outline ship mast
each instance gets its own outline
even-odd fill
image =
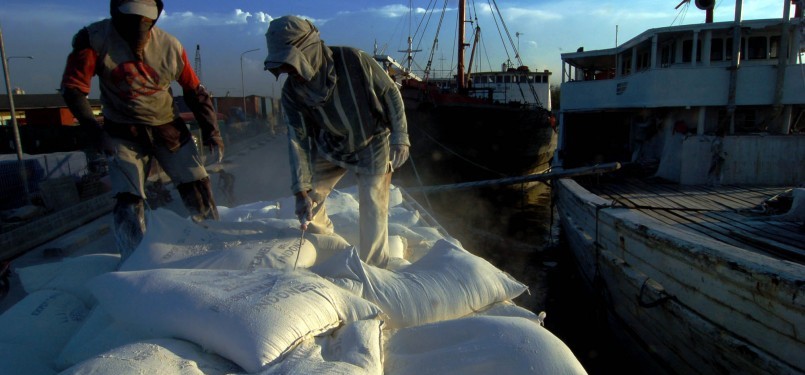
[[[465,42],[465,29],[464,25],[465,21],[465,0],[459,0],[458,37],[458,56],[457,79],[457,84],[459,91],[463,90],[465,87],[464,60],[465,55],[464,53],[464,49],[467,45]]]

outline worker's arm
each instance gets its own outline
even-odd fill
[[[183,89],[183,96],[186,103],[193,113],[202,133],[202,140],[203,144],[211,148],[218,148],[220,160],[223,156],[224,145],[218,125],[216,114],[210,93],[206,89],[200,82],[196,74],[190,65],[186,53],[182,50],[183,69],[177,81]]]
[[[410,142],[407,130],[407,120],[405,114],[403,101],[399,91],[396,87],[392,87],[383,94],[381,100],[384,105],[391,124],[391,128],[390,143],[410,146]]]
[[[283,111],[286,115],[286,121],[288,125],[289,156],[292,184],[291,188],[295,196],[295,212],[303,230],[307,228],[307,222],[312,220],[315,203],[308,193],[312,190],[312,149],[314,141],[310,132],[304,121],[304,117],[292,99],[283,90],[282,101]]]
[[[102,137],[102,129],[94,115],[87,96],[90,91],[92,78],[95,74],[97,59],[97,53],[90,47],[88,30],[84,28],[73,37],[72,50],[68,57],[61,84],[61,93],[67,106],[78,121],[82,130],[87,134],[94,146],[99,147]]]
[[[382,68],[373,59],[366,65],[370,71],[368,72],[380,102],[383,107],[383,111],[390,124],[391,129],[389,141],[390,147],[389,153],[391,169],[392,171],[399,168],[408,160],[409,156],[410,141],[407,130],[407,121],[404,109],[404,104],[399,90],[396,84]],[[368,55],[364,55],[364,59],[368,58],[371,59]]]
[[[297,105],[288,95],[283,88],[282,103],[288,127],[289,151],[289,157],[292,183],[291,188],[294,193],[306,192],[312,189],[312,153],[313,141],[312,134],[306,125],[302,114]]]
[[[376,94],[383,108],[384,113],[391,125],[390,143],[400,145],[410,146],[409,136],[407,130],[407,121],[404,109],[403,99],[395,82],[391,79],[386,71],[370,57],[364,55],[364,59],[371,59],[371,63],[364,63],[371,70],[367,73],[371,79]]]

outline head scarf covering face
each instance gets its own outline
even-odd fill
[[[146,44],[150,37],[150,32],[159,16],[163,8],[163,4],[161,0],[111,0],[110,5],[110,12],[113,24],[117,32],[129,45],[134,53],[141,62],[143,59],[143,52]],[[124,7],[132,5],[136,7],[131,9]]]
[[[291,79],[286,81],[300,96],[307,105],[319,105],[329,97],[335,85],[336,79],[331,50],[321,41],[318,29],[309,21],[293,16],[284,16],[270,22],[266,35],[268,54],[264,64],[265,69],[270,71],[277,77],[279,67],[285,64],[292,66],[306,82],[301,82]]]

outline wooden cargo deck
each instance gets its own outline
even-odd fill
[[[700,234],[727,244],[801,264],[805,263],[805,226],[804,222],[776,220],[762,205],[764,201],[786,191],[792,187],[748,186],[729,186],[683,185],[635,179],[616,183],[600,182],[583,184],[589,191],[611,201],[613,205],[633,209],[671,226]]]

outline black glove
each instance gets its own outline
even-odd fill
[[[202,131],[202,144],[208,147],[210,157],[217,152],[213,159],[220,163],[223,159],[224,155],[224,144],[219,130],[217,124],[217,117],[210,94],[203,85],[199,85],[194,89],[184,89],[184,98],[186,103],[193,113]]]
[[[224,156],[224,149],[225,149],[222,137],[219,135],[202,135],[202,141],[203,145],[207,147],[210,155],[215,161],[219,163],[223,160]]]
[[[100,154],[110,154],[107,137],[105,132],[94,116],[93,112],[86,94],[74,88],[64,88],[62,91],[63,98],[69,109],[79,122],[79,128],[82,138],[86,140],[88,148]]]

